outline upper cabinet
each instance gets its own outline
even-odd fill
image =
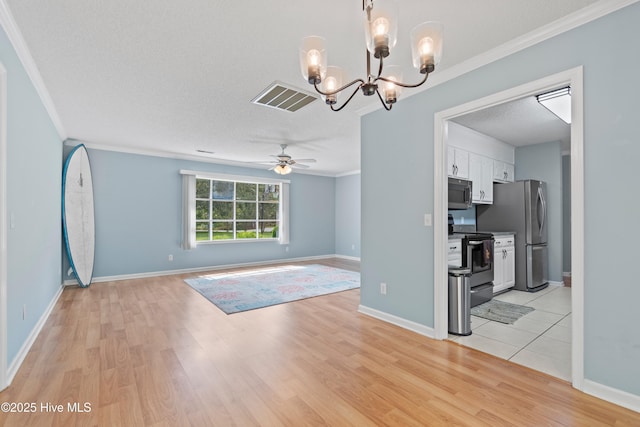
[[[493,182],[514,182],[515,147],[504,142],[471,129],[449,120],[447,130],[447,162],[448,176],[467,179],[473,181],[473,203],[490,204],[493,198]]]
[[[472,182],[472,202],[480,204],[493,204],[493,159],[472,153],[469,153],[469,178]]]
[[[510,163],[505,162],[498,160],[493,160],[493,180],[497,182],[514,182],[514,165]]]
[[[464,179],[469,179],[469,155],[467,151],[451,146],[447,146],[447,171],[449,177],[452,177]]]

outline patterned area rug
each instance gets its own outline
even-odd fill
[[[313,297],[352,289],[360,287],[360,273],[314,264],[312,265],[294,265],[278,266],[224,273],[212,274],[184,280],[186,283],[200,293],[224,312],[230,314]]]
[[[532,307],[524,306],[492,299],[492,300],[474,307],[471,310],[471,314],[475,316],[507,324],[512,324],[521,317],[535,309]]]

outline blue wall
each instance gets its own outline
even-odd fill
[[[274,178],[275,174],[265,170],[227,166],[166,158],[88,149],[92,169],[95,201],[96,244],[94,277],[102,277],[243,263],[322,255],[335,254],[335,179],[294,173],[286,177],[290,182],[290,245],[281,245],[274,241],[213,244],[201,244],[194,250],[181,250],[181,204],[182,196],[180,169]],[[65,256],[64,279],[71,279],[67,275],[68,261]],[[168,261],[168,254],[173,255],[174,261]]]
[[[534,179],[546,182],[547,194],[547,201],[548,241],[548,267],[549,281],[562,282],[563,261],[563,191],[561,142],[549,142],[548,143],[538,144],[521,147],[517,147],[515,151],[515,176],[516,180]]]
[[[7,358],[9,367],[61,286],[61,182],[62,142],[41,101],[4,31],[0,28],[0,60],[7,71],[8,97],[7,102],[7,214],[10,223],[7,238],[7,331]],[[26,316],[23,321],[23,309],[26,305]]]
[[[640,218],[640,199],[629,196],[628,188],[618,184],[637,182],[637,163],[640,158],[640,108],[637,72],[640,68],[637,41],[640,37],[640,2],[400,101],[391,112],[377,111],[362,117],[362,274],[361,303],[366,306],[433,328],[433,230],[422,226],[422,214],[434,210],[433,182],[434,113],[578,66],[584,65],[585,271],[584,295],[585,323],[585,379],[640,396],[640,336],[637,332],[637,306],[640,299],[640,288],[635,280],[629,278],[629,266],[636,265],[637,249],[634,244],[638,233],[614,220],[620,208],[619,200],[625,200],[625,218]],[[399,174],[378,173],[387,169],[389,141],[393,141],[393,148],[407,160]],[[387,295],[382,297],[377,291],[381,280],[389,284]]]
[[[361,207],[360,186],[361,184],[360,173],[336,178],[336,219],[335,238],[336,246],[335,253],[339,255],[360,258],[360,228]]]

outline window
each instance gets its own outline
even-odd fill
[[[180,170],[183,186],[182,208],[183,212],[182,235],[182,248],[187,249],[195,249],[199,243],[253,241],[275,241],[281,244],[289,244],[288,216],[289,212],[289,181],[287,180]]]
[[[200,178],[196,177],[196,241],[205,241],[253,239],[277,239],[279,226],[280,184],[251,183]]]

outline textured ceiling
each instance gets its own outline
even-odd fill
[[[132,1],[128,0],[5,0],[31,53],[68,137],[86,142],[127,150],[141,150],[197,156],[200,149],[215,153],[203,156],[235,161],[260,161],[280,152],[279,143],[289,143],[288,153],[295,157],[318,159],[308,172],[335,175],[360,169],[360,111],[379,101],[359,95],[340,113],[332,112],[319,100],[293,114],[251,104],[251,100],[275,80],[310,90],[299,71],[298,48],[301,37],[314,34],[327,37],[329,64],[344,66],[350,78],[365,77],[365,58],[360,1],[328,0],[321,2],[306,0],[274,0],[266,2],[183,0]],[[408,35],[411,27],[425,20],[440,20],[445,26],[444,56],[437,73],[591,4],[596,0],[459,0],[455,1],[401,0],[398,44],[387,62],[405,66],[405,80],[419,79],[411,65]]]
[[[560,141],[564,150],[569,150],[571,131],[570,126],[537,102],[536,96],[530,96],[457,117],[452,121],[515,146],[523,146],[548,142]]]

